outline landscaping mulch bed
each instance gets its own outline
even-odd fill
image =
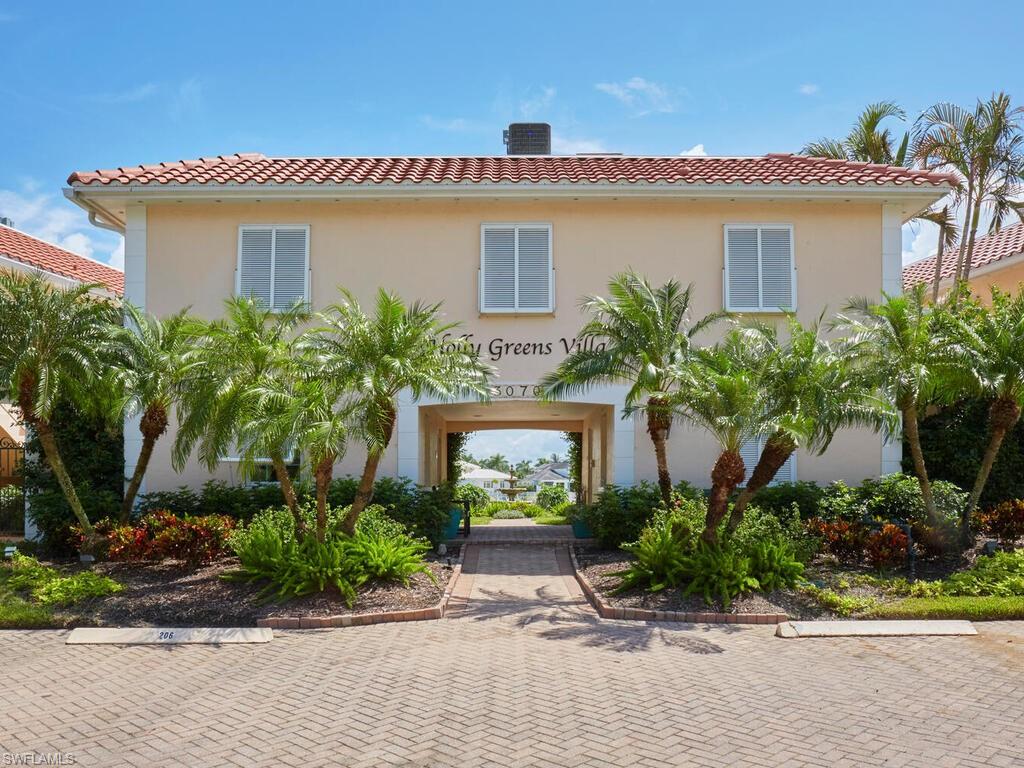
[[[109,576],[123,585],[122,591],[105,597],[83,602],[57,613],[57,619],[67,626],[204,626],[208,627],[253,626],[260,617],[315,617],[429,608],[437,604],[442,597],[458,551],[443,556],[427,555],[426,562],[437,584],[424,574],[414,574],[408,587],[398,583],[369,583],[363,586],[354,605],[350,609],[335,591],[279,602],[266,602],[258,596],[262,585],[224,580],[221,575],[238,567],[237,559],[227,558],[195,569],[173,561],[157,563],[100,563],[94,566],[95,571]]]
[[[701,594],[685,595],[681,589],[667,589],[653,593],[640,588],[634,588],[618,594],[612,594],[621,581],[615,574],[629,567],[634,557],[625,552],[576,546],[575,552],[580,571],[606,602],[613,607],[633,608],[658,611],[701,612],[705,611],[738,614],[785,613],[792,619],[808,620],[841,618],[820,604],[811,595],[796,589],[777,590],[767,594],[755,593],[739,596],[725,609],[717,599],[709,606]],[[806,568],[805,578],[816,586],[835,590],[844,597],[874,600],[879,606],[901,600],[876,586],[856,583],[858,575],[877,576],[877,572],[866,566],[851,566],[840,564],[828,558],[820,558]],[[954,557],[917,561],[915,572],[917,579],[939,579],[968,566],[975,559],[977,551],[965,553],[964,558]],[[904,569],[886,573],[890,577],[909,577]],[[858,618],[855,614],[844,618]]]

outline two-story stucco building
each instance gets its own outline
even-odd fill
[[[607,483],[628,484],[657,477],[653,449],[641,423],[622,418],[624,387],[608,386],[571,401],[543,405],[534,398],[535,383],[571,349],[583,319],[577,306],[581,296],[604,292],[608,276],[629,266],[659,282],[672,278],[695,284],[695,316],[724,308],[776,320],[790,307],[807,323],[851,297],[901,290],[901,224],[949,192],[949,178],[935,173],[782,154],[756,157],[712,157],[515,154],[487,157],[271,157],[243,154],[71,174],[66,194],[101,223],[125,232],[125,296],[152,313],[164,316],[189,304],[198,315],[217,317],[224,299],[237,292],[256,293],[277,307],[305,297],[315,310],[334,300],[341,284],[367,302],[380,285],[409,298],[443,302],[447,319],[459,321],[498,372],[492,403],[402,403],[394,439],[380,470],[430,484],[444,479],[446,432],[504,428],[546,428],[584,433],[584,495]],[[899,469],[901,448],[866,430],[841,433],[823,456],[798,455],[790,476],[814,481],[858,480]],[[705,485],[716,454],[709,437],[680,423],[672,429],[669,453],[673,477]],[[179,476],[170,466],[170,438],[159,442],[147,477],[149,490],[203,482],[207,474],[193,462]],[[361,449],[353,445],[337,472],[355,472],[362,464]],[[137,430],[127,429],[126,456],[137,455]]]

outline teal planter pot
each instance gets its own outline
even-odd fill
[[[454,539],[458,536],[462,519],[463,509],[454,507],[450,509],[450,517],[447,525],[445,529],[445,538],[449,540]]]
[[[571,523],[574,536],[577,538],[586,539],[593,538],[593,535],[587,523],[583,520],[575,519]]]

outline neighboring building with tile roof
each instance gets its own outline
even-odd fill
[[[122,295],[124,288],[124,273],[105,264],[79,255],[0,223],[0,269],[38,270],[51,276],[56,282],[95,283],[103,284],[111,293]]]
[[[1024,281],[1024,221],[1002,227],[999,232],[977,237],[972,255],[969,282],[974,293],[983,298],[989,294],[993,286],[1008,292],[1016,292]],[[922,282],[933,283],[938,258],[934,255],[909,264],[903,268],[903,284],[905,289]],[[951,247],[944,254],[940,275],[940,291],[948,290],[952,285],[958,259],[958,247]]]
[[[612,383],[554,403],[542,401],[539,381],[580,343],[580,297],[604,293],[610,276],[630,266],[658,283],[672,278],[694,285],[692,314],[696,317],[724,309],[779,324],[788,309],[808,323],[854,296],[897,293],[901,285],[901,225],[948,194],[956,180],[943,173],[785,154],[739,157],[505,155],[481,157],[268,157],[254,153],[71,173],[66,194],[99,224],[125,232],[126,298],[160,316],[189,305],[199,317],[220,317],[225,298],[252,294],[281,309],[299,300],[319,310],[336,300],[343,285],[369,306],[380,286],[411,300],[442,302],[445,321],[459,322],[482,357],[497,369],[488,402],[401,398],[394,439],[381,460],[380,473],[431,485],[445,481],[447,433],[499,429],[546,429],[583,434],[582,500],[590,500],[603,487],[656,479],[656,460],[642,419],[623,418],[627,388]],[[799,480],[855,482],[900,468],[900,447],[865,429],[840,432],[824,455],[799,455]],[[681,424],[672,430],[668,450],[674,478],[706,486],[715,450],[711,437]],[[201,485],[210,475],[194,460],[177,474],[169,458],[173,435],[157,444],[146,480],[152,490]],[[362,468],[362,450],[354,445],[335,471],[357,474]],[[126,444],[129,473],[138,445]]]

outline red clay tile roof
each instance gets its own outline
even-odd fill
[[[955,183],[951,174],[787,154],[770,154],[760,157],[625,156],[617,155],[451,157],[358,157],[276,158],[255,154],[231,155],[104,170],[74,172],[67,183],[77,185],[242,185],[285,184],[334,185],[484,183],[676,184],[882,186],[941,187]]]
[[[1000,229],[998,233],[984,236],[976,239],[971,261],[971,271],[1006,258],[1024,253],[1024,222]],[[903,269],[903,283],[905,290],[918,283],[933,280],[937,257],[932,256],[906,265]],[[941,276],[943,280],[953,278],[956,269],[958,248],[954,247],[944,254]]]
[[[124,276],[122,272],[106,265],[81,256],[6,226],[0,225],[0,255],[33,267],[83,282],[103,284],[118,295],[124,294]]]

